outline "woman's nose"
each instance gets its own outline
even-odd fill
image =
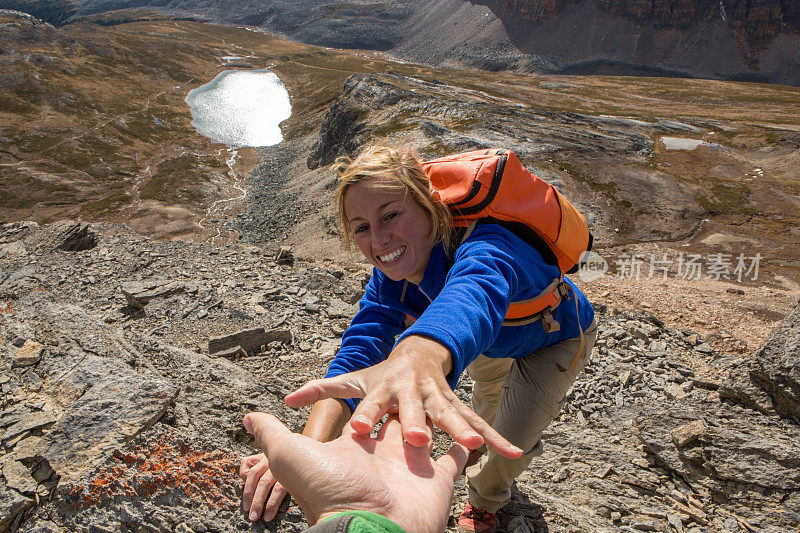
[[[372,236],[373,246],[379,249],[383,247],[389,243],[390,237],[389,232],[383,230],[379,228],[373,228],[372,232]]]

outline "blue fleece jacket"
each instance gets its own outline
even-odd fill
[[[580,335],[574,297],[578,299],[580,325],[585,329],[593,322],[594,312],[588,300],[571,281],[566,280],[573,289],[560,303],[553,316],[561,326],[559,331],[545,333],[541,321],[522,326],[501,326],[511,302],[532,298],[542,292],[559,274],[558,268],[547,264],[536,250],[510,231],[498,225],[480,224],[456,251],[452,267],[448,271],[448,261],[442,244],[435,246],[419,286],[403,281],[392,281],[376,268],[360,302],[360,309],[342,338],[342,344],[325,377],[330,377],[369,367],[385,360],[395,344],[409,335],[421,335],[435,340],[448,348],[453,358],[453,369],[447,380],[454,389],[461,374],[477,356],[522,358],[539,349]],[[405,329],[406,314],[417,320]],[[356,401],[346,400],[351,409],[355,409]]]

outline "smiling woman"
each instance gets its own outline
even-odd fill
[[[239,71],[229,70],[221,73],[210,82],[189,92],[185,100],[189,106],[192,117],[192,124],[199,133],[204,136],[233,148],[248,146],[270,146],[280,143],[283,139],[279,124],[291,116],[291,106],[288,92],[278,76],[267,70]]]
[[[432,436],[429,420],[475,453],[476,464],[468,468],[469,501],[459,520],[460,532],[493,532],[497,524],[496,512],[510,500],[512,482],[543,449],[539,437],[559,411],[565,395],[583,367],[597,337],[591,304],[554,264],[547,263],[533,246],[505,227],[486,218],[454,247],[449,244],[456,241],[450,210],[434,188],[419,159],[410,150],[376,146],[365,149],[354,161],[340,160],[337,205],[342,234],[348,247],[353,242],[375,267],[357,313],[342,338],[342,344],[324,379],[311,381],[285,398],[290,407],[314,404],[303,434],[319,441],[335,440],[349,420],[349,431],[367,436],[386,413],[398,413],[403,441],[414,447],[428,446]],[[246,479],[243,497],[251,519],[272,518],[286,491],[275,479],[264,455],[246,457],[240,474]],[[511,303],[532,300],[548,291],[554,282],[564,283],[562,299],[525,321],[506,320]],[[462,403],[453,390],[465,369],[474,380],[472,409]]]

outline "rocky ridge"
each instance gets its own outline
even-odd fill
[[[252,409],[274,412],[291,427],[300,428],[306,412],[286,409],[281,396],[320,373],[331,359],[368,276],[363,270],[326,261],[313,262],[294,258],[288,249],[150,241],[118,225],[63,222],[44,226],[28,223],[4,223],[0,229],[0,352],[0,385],[2,389],[2,477],[0,483],[0,531],[301,531],[305,524],[295,503],[288,502],[276,523],[250,525],[239,509],[238,458],[252,450],[240,418]],[[797,407],[799,307],[753,356],[731,335],[703,335],[691,330],[669,328],[651,311],[621,312],[596,301],[601,336],[590,362],[567,399],[565,410],[546,434],[545,452],[517,482],[512,503],[501,512],[502,530],[559,531],[784,531],[800,520]],[[709,381],[700,370],[710,363],[729,379]],[[472,383],[464,377],[457,393],[468,400]],[[457,484],[456,510],[466,497],[462,478]],[[441,452],[448,444],[439,434],[436,448]],[[72,246],[76,234],[86,246]]]

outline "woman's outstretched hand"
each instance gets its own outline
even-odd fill
[[[244,419],[244,426],[255,438],[268,460],[270,469],[297,501],[310,524],[343,511],[352,510],[371,511],[391,519],[407,531],[424,532],[442,532],[446,526],[453,494],[453,485],[467,459],[467,450],[456,443],[446,455],[434,461],[430,458],[430,447],[415,447],[403,442],[399,420],[392,416],[381,426],[376,439],[359,434],[347,427],[338,439],[325,443],[291,432],[274,416],[263,413],[250,413]]]
[[[476,449],[484,443],[502,456],[513,459],[521,456],[522,450],[511,444],[461,401],[450,388],[445,377],[451,371],[452,359],[448,349],[437,342],[422,336],[409,336],[398,343],[386,361],[362,370],[330,378],[311,381],[284,398],[287,404],[294,408],[311,404],[325,398],[363,398],[350,419],[350,425],[358,434],[367,435],[386,413],[398,413],[404,440],[414,446],[425,446],[431,441],[431,431],[426,421],[429,416],[433,423],[452,436],[456,442],[470,449]]]

